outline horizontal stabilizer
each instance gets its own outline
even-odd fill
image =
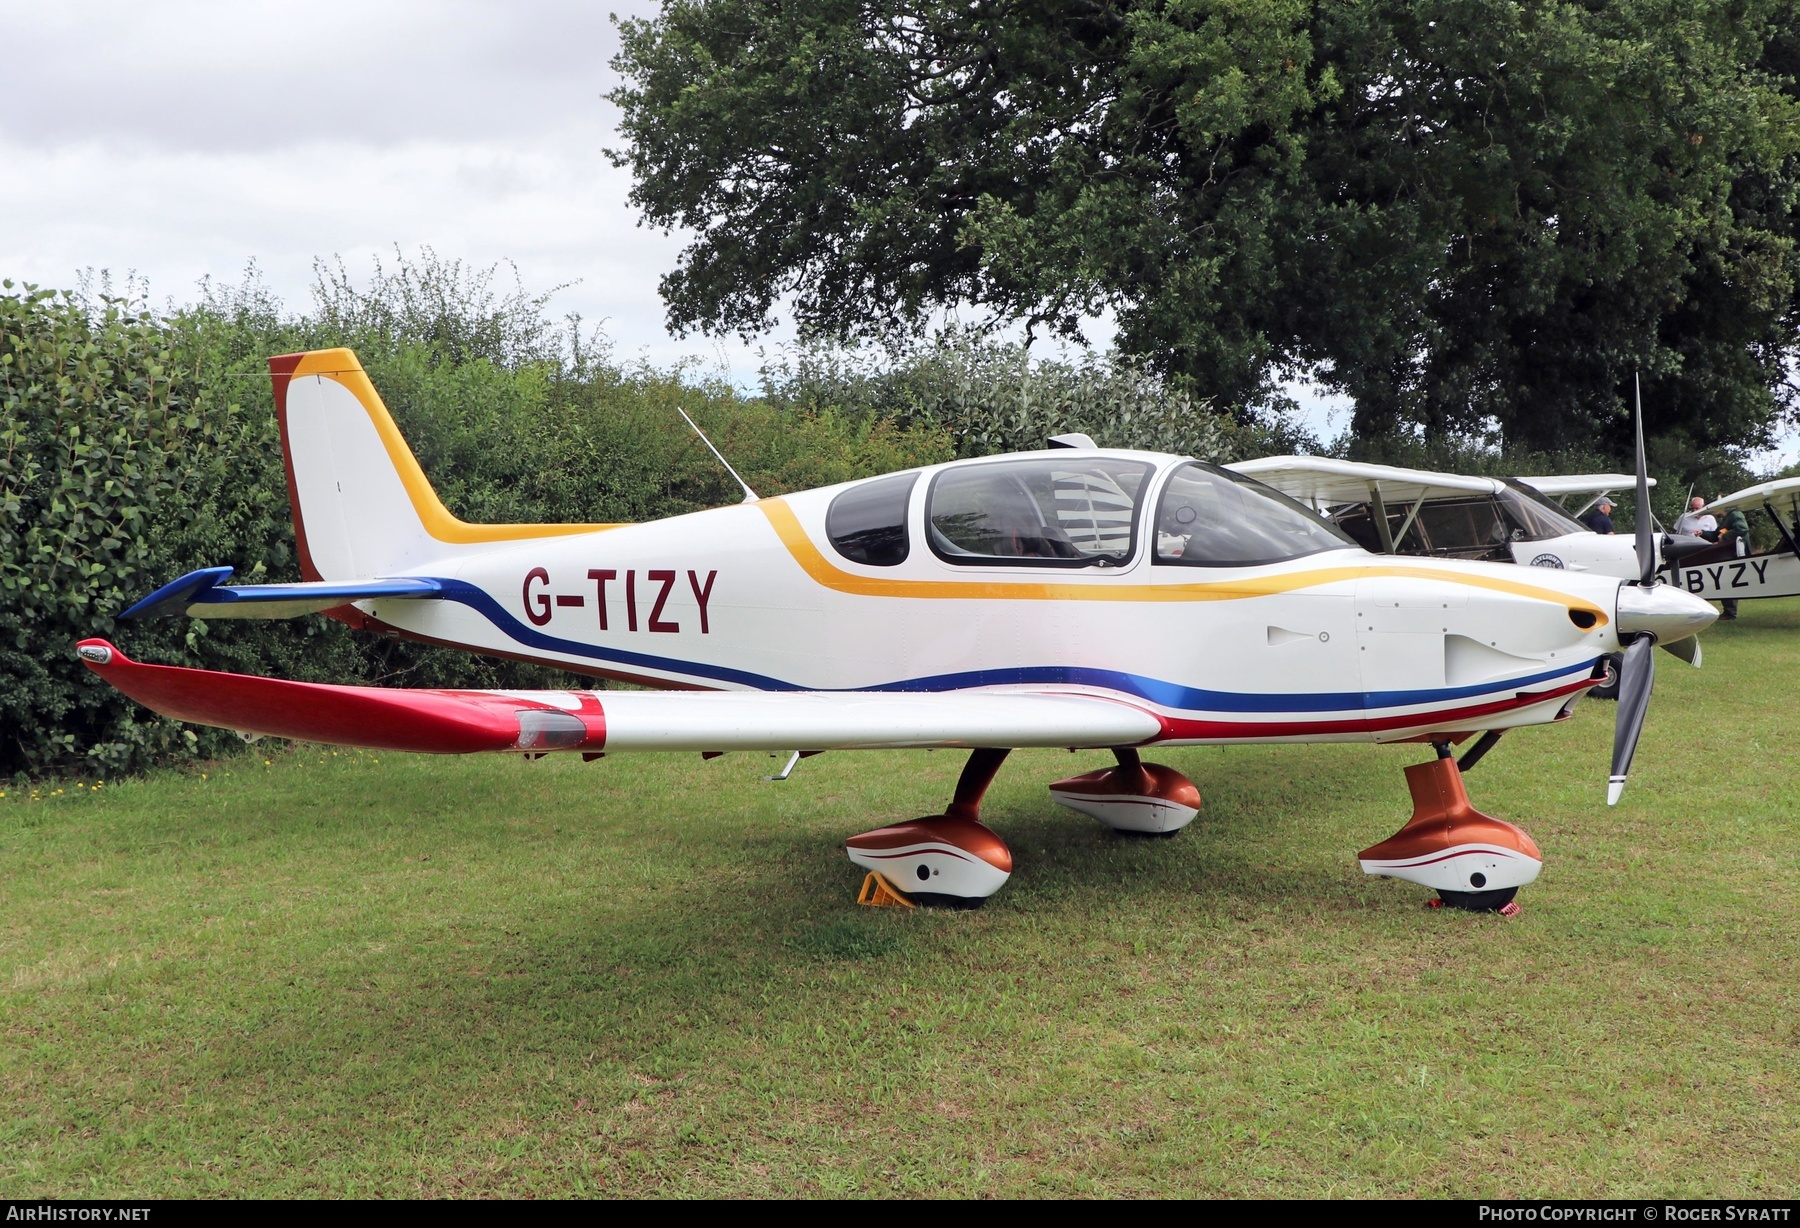
[[[89,639],[76,648],[90,669],[132,699],[168,717],[250,733],[341,745],[435,753],[490,751],[771,751],[932,747],[1111,747],[1144,743],[1162,734],[1161,720],[1134,705],[1085,694],[1028,692],[824,692],[456,691],[311,684],[134,662],[104,640]]]
[[[162,587],[118,615],[123,619],[184,615],[208,618],[286,618],[323,611],[363,599],[434,599],[441,596],[442,584],[433,579],[401,578],[228,586],[223,583],[234,571],[229,566],[194,571]]]

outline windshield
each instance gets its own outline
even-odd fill
[[[1134,547],[1137,500],[1152,467],[1144,463],[1110,458],[1069,458],[969,464],[944,471],[932,483],[926,517],[933,551],[948,562],[961,565],[1120,566],[1130,559]]]
[[[1513,540],[1542,540],[1591,531],[1588,527],[1570,517],[1567,512],[1541,493],[1515,479],[1504,479],[1505,487],[1497,496],[1504,507],[1514,530]]]
[[[1190,462],[1175,470],[1164,488],[1157,511],[1156,564],[1192,566],[1243,566],[1272,563],[1333,549],[1354,548],[1357,544],[1340,530],[1294,500],[1253,479],[1200,462]]]

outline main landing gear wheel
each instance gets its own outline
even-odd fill
[[[1177,835],[1198,813],[1203,801],[1195,784],[1181,773],[1161,764],[1143,763],[1135,747],[1114,748],[1117,766],[1060,780],[1048,786],[1055,802],[1093,817],[1121,835],[1168,838]]]
[[[985,904],[987,897],[961,897],[942,893],[918,892],[908,895],[911,900],[922,907],[947,909],[957,911],[973,911],[979,909]]]
[[[973,751],[964,768],[952,802],[943,814],[895,824],[851,837],[844,843],[851,862],[881,875],[887,887],[913,904],[964,909],[975,909],[1007,882],[1013,869],[1011,852],[999,836],[978,820],[980,801],[1010,750],[984,747]]]
[[[1460,771],[1447,743],[1439,743],[1436,761],[1407,767],[1406,775],[1415,810],[1407,824],[1391,838],[1358,854],[1365,874],[1407,880],[1437,891],[1443,906],[1472,911],[1497,911],[1509,916],[1518,912],[1513,900],[1518,888],[1535,881],[1542,867],[1542,854],[1530,836],[1518,827],[1478,812],[1469,801]]]
[[[1440,890],[1438,895],[1443,907],[1475,912],[1500,912],[1511,904],[1518,891],[1517,886],[1498,890],[1469,892]]]

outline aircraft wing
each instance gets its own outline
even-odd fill
[[[1628,473],[1568,473],[1551,476],[1518,479],[1540,494],[1558,497],[1565,495],[1605,495],[1620,490],[1631,490],[1637,486],[1637,479]],[[1650,485],[1656,485],[1656,478],[1650,478]]]
[[[165,716],[246,733],[365,748],[431,753],[582,751],[764,751],[941,747],[1112,747],[1143,743],[1162,733],[1161,720],[1144,709],[1110,699],[1072,692],[836,692],[458,691],[314,684],[135,662],[103,639],[80,642],[78,653],[91,670],[126,695]]]
[[[1800,477],[1788,477],[1761,483],[1719,498],[1701,509],[1706,513],[1715,515],[1735,509],[1745,511],[1761,510],[1767,503],[1792,516],[1800,502]]]
[[[1496,479],[1427,471],[1309,456],[1266,457],[1232,464],[1225,468],[1255,478],[1301,502],[1320,508],[1342,504],[1371,502],[1376,490],[1389,507],[1432,498],[1453,497],[1470,493],[1492,494],[1502,486]]]

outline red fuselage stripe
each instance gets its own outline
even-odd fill
[[[1371,864],[1377,865],[1384,869],[1403,869],[1420,868],[1463,856],[1477,855],[1490,855],[1508,857],[1523,856],[1491,847],[1466,847],[1426,859],[1401,861],[1393,860],[1371,859]]]
[[[1160,740],[1273,737],[1360,732],[1377,732],[1411,728],[1427,728],[1444,723],[1463,721],[1551,701],[1597,684],[1600,679],[1584,678],[1577,682],[1546,691],[1523,694],[1510,699],[1458,708],[1410,713],[1395,716],[1319,721],[1253,722],[1226,722],[1162,716],[1164,730]]]

